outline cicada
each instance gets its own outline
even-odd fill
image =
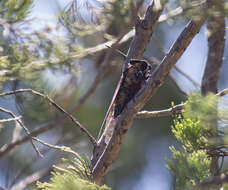
[[[128,64],[127,67],[123,73],[114,94],[112,101],[106,114],[106,116],[103,122],[102,127],[105,125],[105,139],[104,141],[107,145],[111,138],[116,124],[117,118],[122,112],[130,100],[134,98],[134,97],[141,88],[142,86],[150,76],[151,67],[149,63],[147,61],[143,60],[131,59]]]

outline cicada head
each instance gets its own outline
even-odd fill
[[[131,59],[130,62],[131,65],[137,68],[138,71],[142,72],[145,80],[148,79],[148,78],[150,74],[151,69],[151,65],[145,60]]]

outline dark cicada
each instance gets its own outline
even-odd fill
[[[150,75],[151,67],[149,63],[144,60],[140,60],[132,59],[128,64],[127,68],[123,73],[123,74],[114,94],[112,101],[108,110],[102,126],[105,124],[105,143],[107,144],[109,141],[113,133],[116,122],[116,118],[121,114],[125,107],[128,103],[137,93],[141,88],[142,86],[149,77]]]

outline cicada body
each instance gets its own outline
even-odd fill
[[[143,84],[148,79],[150,74],[151,68],[150,64],[143,60],[139,60],[133,59],[128,63],[128,65],[127,69],[123,72],[123,74],[114,94],[113,98],[107,113],[104,121],[103,124],[105,123],[105,142],[107,145],[111,138],[116,125],[117,117],[121,114],[125,107],[128,103],[137,93],[141,88]]]

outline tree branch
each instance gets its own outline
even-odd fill
[[[21,118],[21,116],[18,116],[18,117],[6,119],[1,119],[0,122],[1,123],[9,122],[14,121],[20,120]]]
[[[0,149],[0,157],[12,150],[18,146],[32,139],[32,137],[34,137],[40,134],[57,126],[58,123],[58,125],[63,123],[64,122],[64,118],[62,117],[63,118],[59,118],[54,120],[47,123],[42,127],[38,129],[31,132],[30,131],[30,135],[28,135],[14,142],[4,146]]]
[[[140,119],[149,118],[155,118],[160,117],[171,116],[176,114],[180,114],[184,112],[184,108],[186,104],[187,103],[181,103],[183,104],[176,105],[170,108],[162,110],[156,111],[141,111],[136,114],[136,118]],[[223,96],[227,95],[228,93],[228,88],[226,89],[225,89],[216,94],[216,96],[222,97]]]
[[[94,146],[97,144],[95,139],[87,130],[87,129],[82,126],[71,114],[66,111],[60,106],[57,104],[50,98],[48,96],[34,90],[30,89],[20,89],[18,90],[2,93],[1,92],[0,97],[9,95],[13,95],[14,94],[28,92],[41,97],[48,101],[50,103],[61,112],[65,114],[67,117],[71,119],[71,120],[80,130],[82,132],[86,135]]]
[[[194,37],[200,30],[206,19],[206,16],[203,16],[196,21],[190,21],[178,38],[169,51],[161,63],[154,71],[148,82],[138,93],[134,99],[130,101],[122,113],[117,119],[117,122],[111,139],[109,143],[96,163],[93,168],[93,172],[94,178],[96,183],[100,184],[103,179],[105,175],[109,170],[113,161],[117,155],[119,151],[124,138],[133,121],[133,119],[137,113],[157,90],[163,83],[165,79],[174,65],[184,52]],[[134,38],[131,43],[128,55],[127,61],[132,58],[141,58],[147,44],[151,36],[152,32],[146,30],[150,27],[145,27],[146,22],[150,26],[154,26],[156,22],[153,20],[158,18],[159,11],[157,12],[153,12],[153,4],[148,7],[146,16],[145,16],[144,20],[140,20],[136,25],[136,34]],[[97,157],[96,156],[97,152],[95,150],[93,156]],[[103,141],[102,140],[100,146],[101,146]],[[153,13],[155,15],[152,17]],[[149,24],[154,23],[151,25]]]
[[[186,104],[185,102],[184,104],[180,104],[170,108],[162,110],[156,111],[141,111],[136,114],[136,118],[140,119],[145,118],[155,118],[160,117],[171,116],[176,114],[180,114],[183,113],[184,107]]]
[[[0,106],[0,111],[5,113],[9,115],[13,118],[15,118],[13,119],[17,118],[15,114],[10,111],[5,109],[1,107]],[[14,121],[16,122],[23,128],[27,135],[30,135],[30,132],[29,131],[24,125],[20,119],[18,119]],[[41,153],[40,153],[38,149],[32,140],[31,139],[31,143],[38,156],[43,157]]]

